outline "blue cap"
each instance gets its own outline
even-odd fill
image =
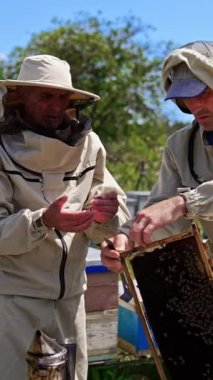
[[[189,98],[196,97],[200,95],[205,91],[208,86],[200,80],[191,72],[186,64],[186,63],[183,62],[174,67],[171,73],[171,84],[167,93],[165,100],[182,98]]]

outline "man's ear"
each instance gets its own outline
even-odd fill
[[[5,116],[11,113],[11,109],[12,110],[18,107],[22,102],[22,100],[19,95],[16,89],[12,89],[9,87],[8,89],[7,87],[7,92],[4,96],[3,99],[3,103],[5,110],[4,114]]]

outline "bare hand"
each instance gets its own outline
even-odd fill
[[[95,197],[92,203],[91,208],[94,213],[94,219],[95,221],[100,223],[108,221],[112,219],[116,214],[118,210],[119,203],[118,201],[116,192],[109,192]]]
[[[119,252],[124,251],[128,249],[131,249],[133,245],[128,239],[126,235],[122,234],[118,234],[111,238],[110,239],[114,247],[114,249],[110,248],[105,241],[101,244],[101,260],[103,265],[105,266],[110,270],[116,273],[119,273],[123,270],[120,258],[120,256]]]
[[[137,213],[132,225],[130,229],[129,235],[130,239],[140,246],[144,247],[148,245],[151,241],[151,236],[153,232],[165,226],[169,223],[173,222],[181,216],[186,215],[186,208],[184,199],[180,196],[176,196],[167,200],[162,201],[152,205],[142,210]]]
[[[67,211],[64,207],[64,205],[68,198],[67,196],[62,196],[52,203],[44,212],[42,218],[45,225],[50,228],[54,228],[60,230],[64,232],[82,232],[86,230],[86,229],[90,227],[94,220],[94,213],[90,210],[86,210],[82,211],[74,212]]]

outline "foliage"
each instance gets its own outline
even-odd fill
[[[115,141],[108,147],[108,153],[109,161],[108,166],[111,172],[116,165],[115,177],[119,184],[127,190],[151,189],[153,183],[157,178],[158,169],[162,153],[162,148],[165,142],[166,136],[164,128],[164,120],[150,120],[145,122],[140,126],[133,126],[127,140],[125,139],[121,140],[119,144]]]
[[[97,93],[101,96],[101,101],[86,110],[93,120],[93,128],[99,135],[106,148],[108,156],[107,161],[110,170],[124,190],[145,189],[150,189],[155,182],[159,168],[162,149],[171,128],[168,128],[168,121],[163,117],[159,106],[162,97],[160,79],[160,70],[162,58],[153,56],[151,42],[147,40],[147,31],[150,27],[144,25],[140,20],[132,16],[113,22],[102,19],[101,15],[93,17],[80,14],[76,20],[72,21],[61,22],[54,20],[51,30],[41,32],[32,36],[26,48],[15,47],[4,66],[2,77],[16,78],[22,61],[25,56],[35,54],[52,54],[68,61],[71,66],[74,87]],[[168,45],[164,44],[161,51],[165,55]]]
[[[113,361],[106,362],[102,364],[94,364],[89,366],[88,380],[115,380],[113,379],[122,380],[159,380],[159,376],[156,369],[155,365],[152,359],[144,357],[131,360],[131,355],[125,355],[124,359]]]

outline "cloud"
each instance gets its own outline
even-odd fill
[[[7,60],[7,54],[6,53],[0,52],[0,61],[4,61]]]

